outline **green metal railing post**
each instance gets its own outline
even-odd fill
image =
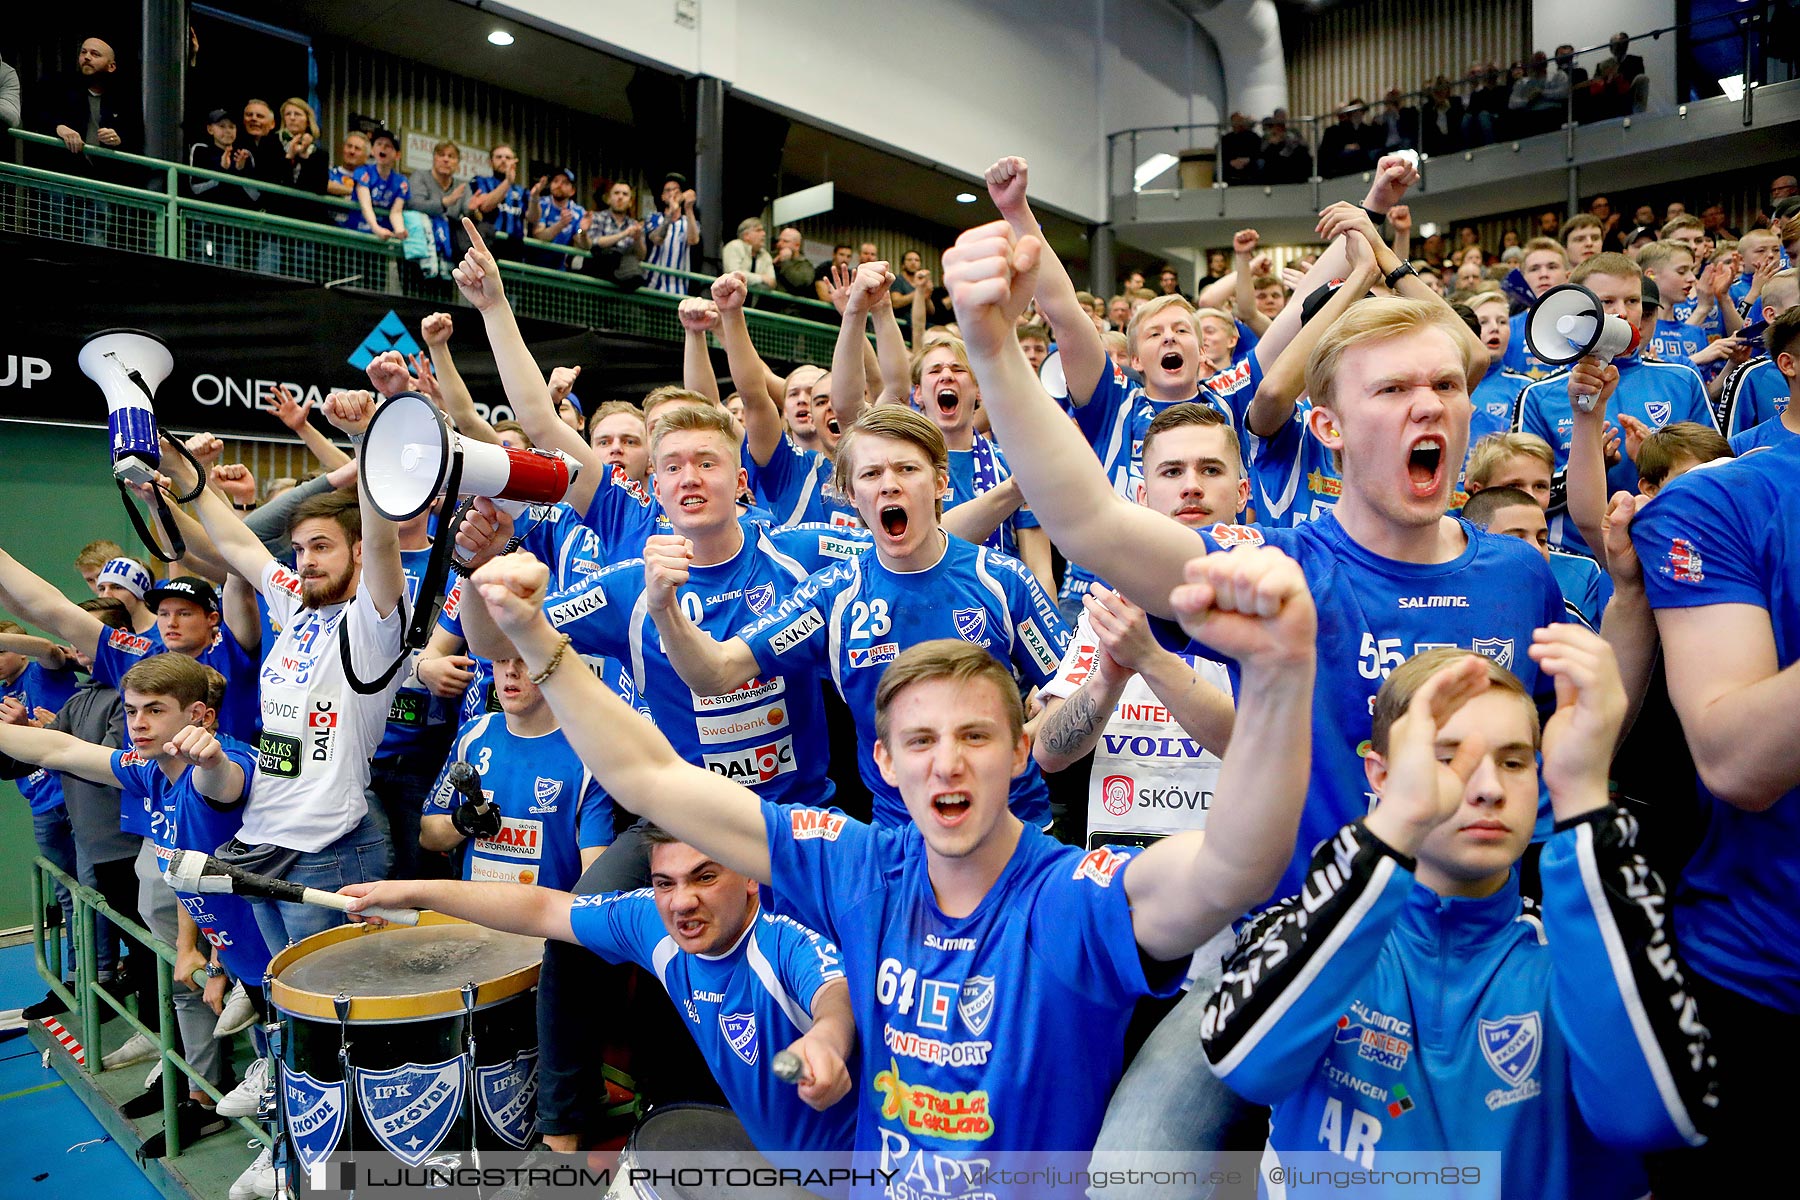
[[[180,1057],[174,1053],[174,1040],[178,1027],[174,1007],[172,967],[169,961],[158,954],[155,960],[157,976],[157,1000],[160,1019],[159,1051],[166,1066],[161,1077],[164,1121],[164,1134],[168,1157],[178,1156],[181,1150],[178,1111],[182,1091],[178,1087],[178,1072],[167,1067],[172,1058]]]
[[[78,944],[78,968],[76,998],[72,1007],[77,1015],[84,1047],[93,1047],[86,1055],[86,1069],[92,1075],[100,1072],[101,1023],[98,1008],[93,999],[94,991],[101,986],[98,976],[98,935],[96,912],[76,895],[74,901],[77,922],[83,932]]]
[[[177,167],[171,164],[166,172],[166,188],[168,199],[164,218],[165,239],[162,249],[164,257],[181,257],[182,246],[178,207],[176,203],[179,186],[179,175]]]

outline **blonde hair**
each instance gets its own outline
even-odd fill
[[[605,401],[595,408],[587,420],[590,430],[599,422],[608,417],[622,413],[632,415],[641,421],[645,420],[643,409],[628,401],[615,401]]]
[[[1641,281],[1644,273],[1638,262],[1621,253],[1604,252],[1588,258],[1571,272],[1570,282],[1580,284],[1593,275],[1604,275],[1610,278]],[[1672,297],[1668,303],[1674,302]]]
[[[1528,456],[1540,462],[1554,474],[1556,456],[1547,441],[1538,435],[1520,432],[1490,434],[1479,439],[1471,450],[1466,473],[1467,485],[1487,487],[1489,480],[1514,456]]]
[[[1134,353],[1138,335],[1143,323],[1158,313],[1170,307],[1179,307],[1193,320],[1196,333],[1198,329],[1197,311],[1191,303],[1178,293],[1152,298],[1136,308],[1132,314],[1125,331],[1128,351]]]
[[[656,408],[666,403],[676,402],[716,407],[715,402],[707,396],[679,385],[663,385],[652,390],[643,398],[642,411],[648,424],[651,419],[650,414]]]
[[[1327,329],[1312,352],[1305,369],[1305,384],[1316,405],[1332,406],[1332,392],[1344,352],[1356,347],[1385,342],[1408,334],[1434,328],[1442,331],[1452,344],[1463,371],[1465,386],[1478,375],[1475,370],[1475,343],[1461,319],[1440,300],[1423,301],[1398,297],[1374,297],[1357,301]]]
[[[1667,240],[1675,233],[1690,229],[1700,230],[1704,235],[1705,228],[1704,223],[1698,217],[1686,214],[1682,214],[1666,222],[1658,232],[1658,240]]]
[[[1648,273],[1668,266],[1676,256],[1684,255],[1692,259],[1696,257],[1690,247],[1681,242],[1663,242],[1659,241],[1643,248],[1638,255],[1638,266],[1643,272]]]
[[[1520,260],[1521,265],[1532,254],[1538,252],[1551,252],[1558,256],[1566,265],[1568,261],[1568,254],[1565,246],[1554,239],[1546,237],[1534,237],[1524,243]]]
[[[1534,746],[1539,743],[1541,731],[1535,700],[1516,675],[1490,657],[1455,647],[1441,647],[1415,654],[1392,672],[1380,688],[1374,702],[1370,747],[1374,754],[1386,756],[1392,726],[1406,712],[1420,688],[1440,671],[1471,655],[1485,664],[1490,688],[1515,695],[1530,714]]]
[[[1017,685],[1008,668],[982,647],[959,639],[936,639],[918,643],[901,652],[883,674],[877,686],[875,701],[875,723],[877,740],[886,745],[890,729],[890,710],[898,694],[914,684],[944,679],[961,685],[984,678],[993,684],[1005,709],[1009,731],[1015,743],[1023,731],[1023,713]]]
[[[717,434],[725,439],[732,448],[735,456],[741,442],[729,412],[721,407],[680,404],[662,411],[649,426],[649,450],[653,462],[661,442],[668,434],[680,432],[700,432]]]
[[[316,143],[321,135],[315,111],[305,99],[298,97],[290,97],[282,102],[275,115],[279,118],[281,111],[291,106],[299,109],[305,113],[307,118],[307,129]]]
[[[853,464],[856,445],[862,436],[873,436],[909,443],[923,450],[934,472],[942,475],[948,472],[948,452],[942,433],[934,422],[905,405],[885,404],[866,409],[855,423],[841,438],[833,466],[832,486],[844,497],[852,496]],[[937,505],[938,516],[942,516],[942,500],[940,495]]]
[[[930,334],[911,358],[911,379],[915,388],[921,382],[925,358],[936,349],[948,348],[952,353],[956,361],[966,369],[971,369],[965,343],[958,337],[948,334]]]
[[[88,543],[81,548],[75,559],[75,565],[78,573],[88,570],[99,571],[111,558],[124,557],[123,549],[115,541],[100,539]]]

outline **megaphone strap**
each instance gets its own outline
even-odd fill
[[[159,520],[169,535],[173,552],[165,554],[133,502],[131,491],[122,479],[116,481],[127,513],[141,541],[151,554],[164,563],[173,563],[185,555],[186,549],[185,542],[159,490],[153,491],[151,503],[155,505]]]
[[[188,504],[199,498],[206,485],[206,472],[187,448],[185,444],[165,433],[160,433],[161,438],[173,446],[181,456],[185,458],[194,471],[197,481],[192,491],[186,495],[174,497],[176,504]]]

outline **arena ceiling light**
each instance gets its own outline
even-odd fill
[[[514,35],[504,30],[497,29],[487,34],[487,39],[490,44],[500,47],[512,46],[515,40]]]
[[[1177,156],[1167,153],[1157,153],[1136,166],[1134,173],[1134,191],[1141,191],[1151,182],[1177,164],[1178,160]]]
[[[1744,78],[1742,74],[1720,78],[1717,82],[1726,98],[1732,102],[1737,102],[1742,100],[1745,88]]]
[[[965,191],[959,193],[955,196],[955,200],[959,203],[967,204],[976,202],[977,196],[970,192]]]

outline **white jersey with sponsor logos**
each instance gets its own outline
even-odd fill
[[[1088,822],[1090,845],[1096,833],[1165,834],[1205,828],[1222,762],[1218,757],[1187,735],[1147,683],[1135,673],[1127,684],[1096,745],[1089,785]],[[1100,646],[1087,616],[1083,615],[1055,678],[1041,690],[1044,698],[1068,698],[1083,684],[1092,672]],[[1181,657],[1205,680],[1231,696],[1229,672],[1223,664],[1183,653]]]
[[[373,695],[359,695],[347,684],[340,649],[339,624],[345,623],[355,671],[364,680],[376,678],[399,653],[404,635],[404,607],[399,605],[385,618],[379,616],[364,589],[345,603],[314,609],[302,603],[298,575],[273,561],[265,567],[258,585],[279,634],[265,657],[259,679],[261,722],[255,783],[239,837],[246,844],[270,844],[305,852],[319,851],[353,829],[368,810],[365,795],[373,755],[382,738],[399,675]]]

